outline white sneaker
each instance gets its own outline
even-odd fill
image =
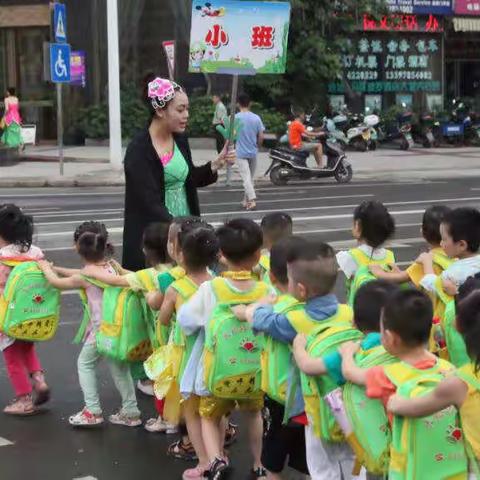
[[[140,379],[137,383],[137,389],[140,391],[144,394],[150,396],[154,396],[154,391],[153,384],[151,383],[143,383]]]
[[[166,422],[160,416],[157,418],[152,418],[147,421],[145,425],[145,429],[152,433],[157,433],[174,434],[178,432],[178,426],[170,424]]]

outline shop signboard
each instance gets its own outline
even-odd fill
[[[395,35],[387,33],[357,35],[350,43],[350,47],[342,57],[344,74],[350,85],[354,91],[368,94],[379,94],[389,92],[399,92],[410,93],[419,92],[440,93],[442,89],[442,42],[440,36],[436,35],[416,34],[407,34]],[[339,80],[329,84],[329,94],[345,94],[345,84]]]
[[[480,0],[455,0],[455,14],[460,15],[476,16],[480,16]]]
[[[391,12],[397,12],[409,14],[430,15],[430,14],[439,15],[452,15],[453,11],[452,6],[452,0],[386,0],[387,6]],[[457,4],[458,0],[456,0]]]
[[[391,14],[380,17],[375,17],[369,14],[364,14],[363,18],[362,27],[363,31],[417,32],[432,33],[436,33],[443,32],[444,28],[444,22],[442,17],[433,15],[421,16],[414,14]]]

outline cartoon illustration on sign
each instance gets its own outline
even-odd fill
[[[212,4],[207,2],[203,5],[205,6],[198,5],[196,6],[196,10],[200,11],[202,15],[202,16],[213,17],[220,17],[225,15],[225,8],[221,7],[221,8],[216,9],[212,7]]]
[[[286,67],[289,23],[290,17],[290,4],[286,2],[266,1],[267,2],[252,1],[226,0],[208,3],[198,0],[193,0],[192,11],[192,23],[189,72],[224,73],[228,70],[250,74],[257,73],[284,73]]]

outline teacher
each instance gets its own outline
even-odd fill
[[[123,267],[129,270],[135,271],[145,268],[145,259],[142,250],[142,237],[145,229],[151,222],[169,222],[173,217],[189,215],[199,216],[200,212],[197,188],[207,186],[217,181],[217,171],[224,166],[226,162],[232,163],[236,160],[234,151],[228,151],[227,144],[215,160],[199,167],[193,165],[188,139],[185,135],[189,114],[189,101],[187,95],[179,85],[166,79],[156,78],[148,84],[146,99],[151,115],[150,125],[133,139],[127,149],[124,164],[126,185],[123,242]]]

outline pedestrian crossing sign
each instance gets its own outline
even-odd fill
[[[66,9],[66,5],[61,3],[54,3],[54,31],[55,41],[58,43],[66,43],[67,39],[67,24]]]

